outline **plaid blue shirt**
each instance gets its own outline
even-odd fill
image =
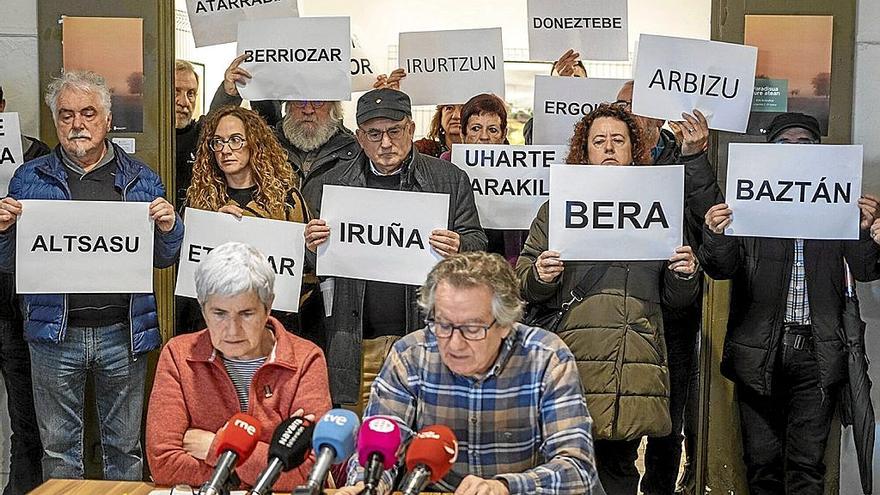
[[[794,259],[792,264],[791,279],[787,296],[785,316],[785,323],[789,323],[801,325],[807,325],[811,324],[810,310],[809,303],[804,262],[804,239],[795,239],[794,246]]]
[[[453,492],[457,481],[469,474],[486,479],[505,479],[511,494],[591,494],[597,481],[591,432],[592,421],[587,410],[574,357],[566,345],[555,335],[544,330],[515,324],[509,336],[503,341],[500,353],[493,367],[479,380],[453,374],[442,362],[435,335],[424,329],[408,335],[395,344],[372,387],[369,402],[363,416],[383,415],[395,417],[400,424],[406,441],[416,432],[427,426],[441,424],[450,427],[458,439],[459,450],[453,471],[432,488],[436,491]],[[349,463],[349,485],[362,479],[362,469],[354,455]],[[385,472],[384,484],[387,489],[396,473]]]

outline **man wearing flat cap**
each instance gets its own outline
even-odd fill
[[[846,353],[841,325],[845,305],[846,263],[853,277],[861,282],[880,279],[880,250],[868,232],[879,228],[877,198],[863,196],[858,203],[861,211],[860,236],[859,240],[815,240],[724,236],[724,229],[730,224],[732,211],[725,203],[713,205],[705,215],[704,241],[697,254],[707,275],[715,279],[732,279],[731,306],[721,365],[722,373],[735,383],[740,415],[743,451],[750,494],[824,494],[825,465],[823,461],[832,417],[846,373]],[[766,134],[768,142],[780,144],[819,144],[821,133],[818,122],[811,116],[798,113],[784,113],[773,120]]]
[[[356,116],[357,124],[356,137],[362,149],[355,158],[336,167],[316,180],[307,183],[302,192],[317,218],[308,223],[305,234],[311,260],[317,248],[333,234],[325,221],[320,219],[322,189],[325,184],[405,191],[443,193],[449,195],[448,229],[436,229],[428,241],[435,251],[445,257],[458,252],[486,250],[488,240],[481,227],[470,182],[466,173],[449,162],[420,154],[413,145],[415,125],[412,119],[410,98],[404,93],[390,88],[380,88],[366,93],[358,100]],[[325,301],[325,305],[332,304],[332,315],[324,321],[325,354],[328,360],[333,405],[364,405],[369,394],[369,388],[390,348],[399,337],[424,326],[417,305],[416,286],[336,277],[322,282],[322,287],[333,286],[332,302]]]

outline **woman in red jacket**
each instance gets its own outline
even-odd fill
[[[208,329],[172,338],[163,350],[157,368],[148,411],[146,438],[147,458],[154,481],[160,485],[186,484],[197,487],[210,478],[217,460],[216,445],[217,432],[235,413],[244,412],[256,418],[262,425],[261,439],[252,455],[235,469],[244,486],[252,486],[267,461],[268,443],[278,423],[292,416],[320,417],[331,408],[326,361],[321,350],[315,345],[286,331],[279,321],[269,315],[274,298],[274,273],[266,258],[253,247],[240,243],[228,243],[214,249],[198,266],[195,276],[197,297]],[[314,460],[311,456],[300,466],[282,475],[274,486],[277,491],[289,491],[306,480]]]

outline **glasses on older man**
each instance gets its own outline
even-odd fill
[[[398,125],[399,126],[394,126],[384,130],[373,128],[363,131],[368,141],[373,142],[379,142],[383,140],[383,135],[387,133],[390,140],[395,140],[401,137],[406,127]]]
[[[218,138],[214,138],[209,141],[209,147],[215,152],[221,152],[225,146],[229,146],[230,150],[235,151],[242,149],[246,142],[245,138],[239,135],[234,135],[225,140]]]
[[[497,319],[493,320],[489,325],[473,324],[459,325],[443,322],[438,322],[433,318],[430,317],[425,319],[425,323],[428,329],[435,334],[437,338],[443,338],[441,339],[451,338],[454,331],[457,329],[465,340],[476,341],[485,339],[488,333],[489,329],[497,323]]]
[[[311,104],[313,108],[318,108],[322,107],[325,103],[324,101],[300,100],[293,100],[293,105],[298,108],[305,108],[309,104]]]

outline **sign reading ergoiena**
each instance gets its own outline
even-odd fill
[[[568,144],[573,134],[575,124],[584,116],[592,111],[601,103],[616,101],[618,92],[626,81],[622,79],[608,79],[536,76],[534,94],[533,145],[557,145]]]
[[[503,100],[505,88],[503,51],[501,28],[399,33],[399,67],[406,69],[407,77],[401,81],[401,89],[411,97],[413,105],[462,104],[473,96],[482,93],[493,93]]]
[[[478,145],[453,144],[451,160],[467,173],[471,181],[477,207],[483,227],[493,229],[528,229],[539,208],[549,198],[549,182],[550,164],[564,162],[568,152],[568,146]]]
[[[672,256],[676,247],[682,244],[683,226],[684,166],[621,166],[555,165],[551,167],[549,217],[549,249],[560,252],[562,260],[631,260],[665,260]]]
[[[861,145],[796,145],[730,143],[729,148],[726,200],[733,212],[731,223],[725,231],[726,235],[812,239],[858,239],[860,218],[858,203],[862,188],[863,150]]]
[[[324,185],[320,217],[330,226],[330,238],[317,249],[317,276],[335,276],[414,285],[420,285],[441,256],[428,243],[433,229],[446,229],[449,215],[449,194],[410,192]]]
[[[746,131],[754,90],[757,48],[729,43],[642,34],[640,38],[635,70],[632,110],[634,114],[666,120],[680,121],[682,112],[692,113],[696,107],[707,117],[709,128],[741,133]]]
[[[254,77],[245,85],[239,85],[239,90],[243,98],[250,100],[319,100],[326,101],[351,100],[351,43],[349,17],[303,17],[240,22],[238,26],[238,51],[248,56],[240,66]]]
[[[528,0],[528,27],[530,60],[554,61],[566,50],[570,48],[580,53],[582,60],[628,60],[628,33],[627,0]]]
[[[236,41],[236,30],[239,21],[293,17],[299,16],[297,0],[186,0],[187,8],[191,29],[196,47],[200,47]]]
[[[149,216],[149,202],[66,201],[62,200],[22,200],[22,213],[16,224],[16,287],[18,293],[147,293],[153,290],[153,233],[154,225]]]
[[[20,122],[18,113],[0,113],[0,198],[5,197],[8,193],[8,189],[9,183],[15,171],[23,162],[23,143],[20,128]]]
[[[290,312],[298,312],[303,277],[304,239],[305,224],[300,223],[250,217],[236,218],[232,215],[187,208],[184,214],[185,232],[181,251],[175,295],[196,298],[194,276],[197,266],[211,250],[227,242],[235,241],[250,244],[266,256],[275,274],[275,298],[272,309]]]

